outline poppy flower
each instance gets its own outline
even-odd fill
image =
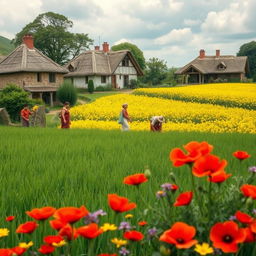
[[[46,244],[42,245],[41,246],[38,250],[41,254],[50,254],[54,252],[55,248],[53,246]]]
[[[93,239],[97,237],[98,236],[103,233],[103,229],[99,228],[97,224],[96,223],[92,223],[86,226],[83,226],[77,229],[77,233],[81,236],[88,239]]]
[[[16,230],[16,233],[30,233],[34,232],[34,231],[38,226],[39,225],[35,222],[33,221],[29,221],[23,224],[20,224]]]
[[[252,231],[252,232],[256,234],[256,220],[254,220],[253,223],[252,222],[249,226]]]
[[[55,208],[51,207],[44,207],[42,208],[35,208],[30,211],[26,211],[26,214],[31,217],[35,219],[36,220],[45,220],[52,216],[56,210]]]
[[[182,206],[189,205],[193,197],[193,192],[191,191],[186,191],[188,192],[181,193],[177,198],[174,204],[174,206]]]
[[[236,219],[240,222],[244,224],[249,224],[253,222],[253,218],[249,215],[240,211],[237,211],[235,215]]]
[[[197,240],[193,239],[194,238],[196,234],[196,230],[194,227],[182,222],[176,222],[170,229],[166,231],[160,236],[159,240],[170,244],[174,244],[178,249],[186,249],[190,248],[198,242]]]
[[[247,243],[256,242],[256,239],[255,235],[249,227],[245,227],[247,228],[244,228],[245,234],[246,232],[246,237],[244,242]]]
[[[141,221],[139,222],[138,223],[139,226],[144,226],[148,224],[146,221]]]
[[[62,221],[58,219],[53,219],[55,220],[50,220],[49,222],[51,227],[56,230],[59,230],[64,227],[67,223]]]
[[[232,174],[228,174],[224,171],[218,171],[214,173],[213,173],[210,175],[208,180],[211,182],[216,183],[221,183],[223,182],[231,176],[232,176]]]
[[[242,161],[243,160],[244,160],[250,157],[252,155],[250,155],[245,151],[237,151],[233,153],[233,156]]]
[[[10,249],[6,249],[2,248],[4,249],[0,249],[0,256],[13,256],[13,251]]]
[[[210,239],[213,243],[213,246],[222,250],[223,252],[228,253],[234,253],[238,251],[238,245],[239,243],[243,243],[246,237],[246,233],[244,229],[240,228],[239,228],[238,224],[233,221],[227,221],[223,223],[217,223],[211,228],[210,233]]]
[[[220,160],[217,156],[213,155],[207,155],[202,157],[201,157],[197,160],[195,162],[192,169],[193,174],[198,177],[208,176],[214,173],[219,171],[223,171],[227,164],[227,161],[225,160]]]
[[[132,241],[139,241],[143,239],[144,237],[144,236],[141,232],[134,230],[130,230],[132,231],[126,231],[123,236],[126,239]]]
[[[212,151],[213,148],[214,147],[206,142],[201,142],[192,141],[184,146],[184,147],[187,151],[187,154],[186,154],[179,148],[174,148],[170,153],[170,159],[175,167],[177,167],[181,166],[185,164],[188,164],[193,162],[202,156],[208,154]]]
[[[116,211],[117,212],[123,212],[131,210],[135,208],[136,208],[137,205],[135,203],[129,202],[129,200],[127,198],[118,196],[117,194],[108,194],[108,203],[112,210]]]
[[[14,220],[15,218],[15,216],[8,216],[8,218],[7,216],[5,220],[8,222],[10,222]]]
[[[63,242],[63,240],[62,236],[58,235],[50,235],[45,237],[44,237],[43,241],[47,244],[53,245],[51,244],[55,243],[60,243],[62,240]]]
[[[144,175],[146,174],[133,174],[135,175],[131,175],[124,178],[123,183],[129,185],[139,185],[143,183],[148,181],[148,178]]]
[[[245,197],[251,197],[252,199],[256,199],[256,186],[254,185],[244,184],[244,185],[240,187],[241,192],[242,192]]]
[[[21,255],[26,252],[26,249],[18,246],[16,247],[15,247],[11,249],[15,256],[16,255]]]
[[[70,223],[74,223],[78,221],[85,216],[89,214],[89,212],[84,205],[79,208],[73,207],[64,207],[59,209],[55,211],[54,216],[54,218],[58,219],[63,222]]]
[[[62,228],[60,229],[58,234],[63,237],[64,237],[68,240],[70,241],[75,239],[79,236],[78,235],[75,228],[71,228],[73,227],[69,224],[66,225]]]

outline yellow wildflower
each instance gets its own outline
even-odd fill
[[[214,251],[212,247],[210,247],[208,243],[203,243],[202,245],[198,244],[196,244],[196,248],[193,250],[199,253],[201,255],[205,255],[213,253]]]
[[[25,242],[23,242],[19,243],[19,247],[26,249],[27,249],[33,246],[33,242],[31,241],[27,243]]]
[[[66,241],[64,240],[63,240],[58,243],[53,242],[52,245],[55,247],[61,247],[65,245],[66,245]]]
[[[114,238],[110,241],[115,244],[117,248],[118,248],[127,244],[127,240],[117,239],[119,238]]]
[[[127,218],[133,218],[133,215],[131,214],[126,214],[125,217],[125,218],[129,219]]]
[[[0,237],[3,237],[8,236],[9,232],[10,231],[6,228],[0,228]]]
[[[102,226],[101,227],[101,228],[104,232],[109,231],[113,231],[117,229],[117,226],[114,224],[106,223]]]
[[[38,109],[40,107],[36,105],[35,105],[32,109],[35,113]]]

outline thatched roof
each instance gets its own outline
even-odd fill
[[[46,72],[63,73],[67,73],[68,71],[64,68],[59,65],[35,48],[32,49],[28,48],[26,44],[22,44],[18,47],[6,57],[0,60],[0,74],[10,73],[23,72]]]
[[[198,57],[183,67],[179,69],[174,73],[177,74],[185,74],[187,70],[189,70],[191,67],[195,69],[199,72],[203,74],[211,74],[216,73],[214,74],[231,73],[246,73],[248,70],[248,63],[247,56],[238,56],[240,57],[225,55],[223,56],[206,56],[202,58]]]
[[[127,54],[130,60],[133,64],[136,70],[138,75],[144,75],[140,67],[133,56],[129,50],[114,51],[110,51],[106,52],[98,50],[91,50],[82,53],[78,56],[69,62],[65,67],[69,69],[69,73],[64,76],[67,77],[74,77],[92,75],[112,75],[115,71],[120,63]]]

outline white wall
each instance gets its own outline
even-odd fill
[[[94,85],[95,88],[99,86],[106,86],[107,84],[111,84],[111,76],[107,76],[106,79],[106,83],[101,83],[101,76],[89,76],[88,81],[93,79]],[[86,78],[84,77],[74,77],[73,80],[74,86],[78,88],[88,88],[88,84],[86,84]]]

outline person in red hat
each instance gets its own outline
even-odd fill
[[[22,126],[25,127],[29,127],[29,117],[32,113],[29,109],[27,104],[26,103],[21,111],[20,116],[21,114],[21,118]]]

